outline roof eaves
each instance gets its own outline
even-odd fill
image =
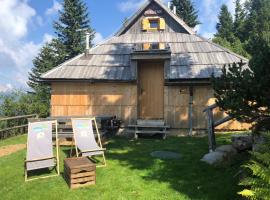
[[[235,53],[228,49],[220,45],[215,43],[212,41],[205,38],[201,36],[197,35],[197,37],[201,38],[203,40],[208,42],[208,43],[217,47],[228,53],[233,55],[237,57],[241,60],[246,61],[248,63],[249,61],[250,60],[240,55]]]
[[[75,60],[80,58],[86,54],[84,53],[83,53],[79,54],[79,55],[72,58],[59,65],[48,71],[42,74],[41,73],[41,77],[40,75],[41,79],[46,79],[46,75],[47,76],[56,70],[64,66],[66,66],[71,62]],[[92,49],[93,50],[104,44],[109,41],[112,37],[110,37],[106,39],[101,42],[90,49],[89,48],[89,53]]]
[[[54,68],[50,70],[45,73],[44,72],[41,76],[41,79],[45,79],[48,75],[52,73],[56,70],[64,66],[69,64],[71,62],[77,59],[78,59],[84,55],[84,53],[83,53],[79,54],[79,55],[72,58],[61,64]]]

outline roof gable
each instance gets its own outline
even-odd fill
[[[164,13],[165,14],[172,19],[173,22],[179,26],[186,32],[183,33],[191,34],[195,34],[195,33],[192,28],[191,28],[180,18],[176,15],[159,0],[147,0],[138,11],[134,14],[124,23],[120,29],[115,35],[115,36],[119,36],[126,33],[138,20],[138,19],[144,15],[144,13],[149,7],[154,5],[155,6],[161,9]]]

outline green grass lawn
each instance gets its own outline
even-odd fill
[[[45,179],[24,183],[24,176],[23,163],[25,155],[25,150],[20,151],[11,155],[0,158],[0,198],[5,200],[14,199],[28,200],[31,199],[55,199],[59,200],[64,199],[80,200],[85,199],[145,199],[172,199],[213,200],[227,200],[240,199],[236,194],[241,188],[237,186],[239,179],[233,176],[238,172],[240,164],[246,159],[246,154],[240,155],[232,162],[226,164],[222,167],[212,167],[200,161],[202,157],[208,150],[207,137],[169,137],[165,140],[153,139],[140,139],[136,141],[129,140],[122,138],[114,138],[109,140],[106,154],[108,166],[104,168],[97,168],[97,185],[75,190],[69,190],[69,189],[62,176]],[[150,153],[157,150],[168,150],[180,153],[183,157],[178,160],[161,160],[151,157]],[[21,143],[25,142],[26,136],[19,136],[4,141],[0,141],[0,146]],[[226,144],[230,142],[230,134],[217,135],[218,144]],[[63,161],[67,148],[61,148],[61,171],[63,171]]]

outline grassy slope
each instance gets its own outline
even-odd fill
[[[25,135],[21,135],[14,137],[9,138],[4,140],[0,140],[0,147],[10,145],[17,144],[21,144],[26,143],[26,138],[28,137],[24,134]]]
[[[75,190],[69,190],[63,178],[59,177],[24,183],[23,170],[23,160],[25,156],[25,150],[16,153],[12,155],[0,158],[0,195],[1,199],[70,199],[74,200],[79,199],[162,199],[166,199],[219,200],[237,199],[236,192],[240,190],[237,185],[239,179],[232,176],[237,173],[240,163],[239,161],[229,164],[224,167],[212,167],[198,160],[207,152],[207,141],[206,137],[201,138],[197,137],[192,138],[186,137],[177,138],[169,137],[166,141],[140,139],[137,141],[131,141],[119,138],[112,139],[107,146],[107,152],[108,168],[97,168],[97,185]],[[170,150],[181,153],[183,157],[179,160],[174,160],[164,161],[152,158],[149,154],[156,150]],[[0,147],[4,143],[11,144],[25,141],[25,136],[20,136],[0,143]],[[229,135],[220,135],[217,139],[219,144],[225,144],[229,142]],[[61,155],[61,168],[63,171],[63,158],[65,155],[62,148]]]

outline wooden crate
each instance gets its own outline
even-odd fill
[[[73,189],[90,185],[94,185],[96,182],[96,168],[95,164],[91,162],[88,158],[84,157],[79,157],[81,158],[66,158],[64,161],[64,175],[67,182],[70,188]]]

